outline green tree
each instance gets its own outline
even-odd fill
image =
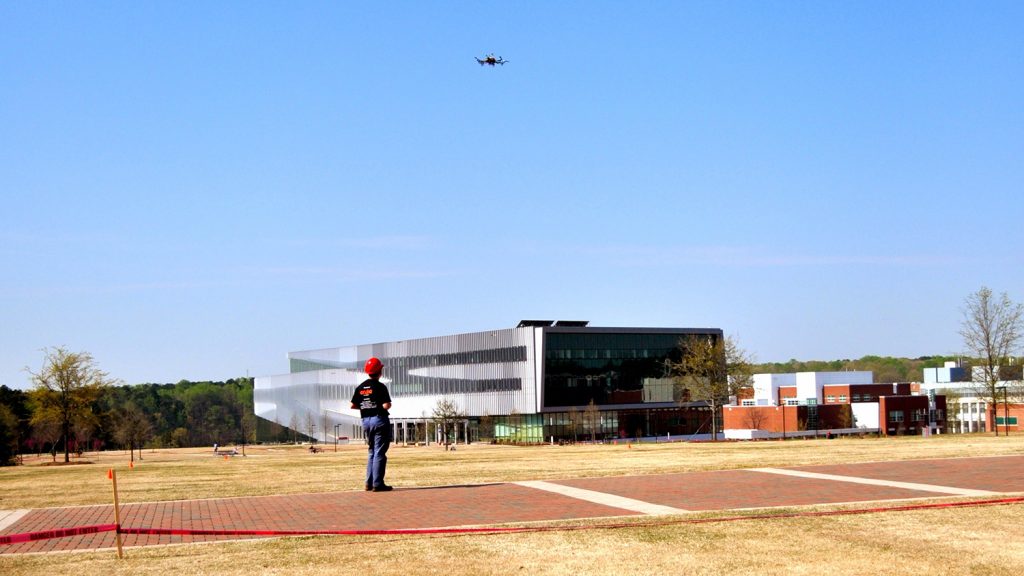
[[[30,394],[33,410],[32,423],[47,421],[55,422],[59,425],[64,447],[64,462],[70,462],[69,443],[75,421],[93,418],[93,404],[98,398],[104,388],[111,386],[113,382],[107,374],[96,367],[92,356],[86,352],[73,353],[62,347],[44,350],[45,355],[43,365],[39,372],[29,371],[34,387]]]
[[[983,287],[966,297],[963,311],[963,319],[960,332],[967,353],[974,358],[976,363],[972,372],[977,396],[984,399],[993,415],[992,422],[1000,399],[1000,367],[1009,363],[1009,359],[1016,353],[1024,332],[1024,305],[1012,302],[1005,292],[997,298],[988,287]],[[998,427],[993,425],[995,436],[999,435]]]
[[[680,339],[679,346],[682,351],[681,358],[678,362],[670,362],[669,367],[678,387],[684,388],[688,393],[680,395],[694,401],[706,401],[711,412],[712,422],[711,432],[713,440],[717,440],[718,424],[718,410],[731,397],[752,386],[752,364],[748,355],[738,344],[736,339],[732,337],[719,338],[704,336],[688,336]]]
[[[26,393],[20,390],[10,388],[5,385],[0,385],[0,405],[8,410],[13,419],[14,427],[6,429],[4,433],[5,437],[14,439],[15,443],[13,455],[22,454],[22,447],[31,436],[30,417],[31,413],[28,403],[28,397]],[[2,456],[0,456],[0,465],[2,465]],[[7,421],[8,426],[11,421]]]
[[[0,404],[0,466],[6,466],[15,463],[15,457],[18,453],[20,434],[18,420],[12,409],[3,404]]]
[[[191,445],[188,430],[182,426],[172,431],[170,438],[170,445],[173,447],[186,447]]]

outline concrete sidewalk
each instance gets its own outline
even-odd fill
[[[1024,493],[1024,455],[1016,456],[911,461],[774,469],[759,469],[402,489],[387,493],[370,493],[361,491],[129,504],[121,506],[123,528],[302,531],[422,529],[498,525],[512,523],[686,513],[694,512],[963,496],[995,496]],[[113,523],[111,505],[0,512],[0,535]],[[116,542],[113,531],[0,546],[0,554],[113,548]],[[122,535],[125,547],[252,538],[247,536]]]

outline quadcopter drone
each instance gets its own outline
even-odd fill
[[[475,58],[478,63],[482,66],[486,64],[492,66],[499,65],[503,65],[509,61],[507,61],[500,57],[496,57],[492,54],[489,54],[482,59],[480,58]]]

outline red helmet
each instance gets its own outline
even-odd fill
[[[382,362],[376,357],[370,357],[365,364],[364,370],[367,374],[371,375],[380,374],[384,366]]]

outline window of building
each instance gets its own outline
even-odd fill
[[[852,397],[852,402],[859,402],[861,401],[861,397],[860,394],[853,394]]]
[[[996,425],[1000,426],[1004,426],[1006,421],[1008,421],[1010,426],[1016,426],[1018,422],[1018,418],[1016,416],[1012,416],[1004,419],[1004,416],[996,416]]]
[[[845,404],[847,401],[847,397],[844,393],[844,395],[839,395],[839,402]]]
[[[666,367],[669,362],[678,362],[682,353],[678,345],[683,333],[570,333],[550,332],[545,337],[544,390],[543,394],[545,407],[586,406],[592,401],[597,405],[634,405],[648,403],[672,403],[672,396],[659,393],[651,395],[652,387],[661,386],[656,382],[668,378]]]
[[[904,415],[903,411],[895,410],[893,411],[889,411],[889,422],[904,422]]]
[[[743,400],[742,401],[742,406],[754,406],[756,405],[754,400],[750,399],[745,399]]]
[[[799,401],[798,399],[790,398],[786,398],[785,401],[785,405],[790,406],[797,406],[799,405]]]
[[[834,403],[836,398],[834,395],[827,395],[826,398],[826,403]]]

